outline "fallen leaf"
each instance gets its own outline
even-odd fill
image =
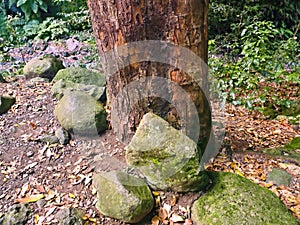
[[[158,216],[154,216],[151,221],[151,225],[159,225],[160,220]]]
[[[185,219],[181,216],[175,213],[173,214],[172,215],[170,219],[174,222],[183,222],[184,220]]]
[[[165,210],[167,209],[161,208],[158,210],[158,216],[160,219],[162,221],[168,218],[168,212]]]
[[[172,195],[170,202],[171,207],[172,206],[175,206],[177,201],[177,199],[175,195]]]
[[[72,193],[69,193],[69,197],[74,199],[75,198],[77,197]]]
[[[34,195],[31,195],[31,196],[19,199],[16,199],[16,202],[22,203],[26,203],[35,202],[43,198],[44,198],[44,194],[38,194]]]

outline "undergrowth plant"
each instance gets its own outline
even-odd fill
[[[21,9],[25,16],[25,18],[28,22],[31,19],[37,19],[41,18],[41,14],[42,12],[46,13],[48,10],[48,4],[47,6],[48,1],[46,0],[9,0],[9,6],[7,7],[11,8],[15,3],[16,7],[17,7]]]
[[[289,30],[284,31],[284,35],[289,36],[287,39],[280,39],[280,35],[282,35],[283,31],[275,27],[274,23],[270,21],[256,21],[241,30],[240,39],[235,42],[228,44],[230,51],[229,53],[223,53],[215,40],[209,41],[209,60],[210,72],[218,79],[217,85],[219,90],[222,90],[222,96],[227,98],[228,101],[236,105],[243,105],[250,109],[257,109],[261,111],[268,109],[274,112],[272,116],[275,116],[295,104],[299,104],[298,96],[300,95],[299,87],[300,83],[299,76],[300,78],[300,45],[297,39],[297,35]]]

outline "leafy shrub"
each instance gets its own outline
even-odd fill
[[[296,29],[300,20],[300,13],[296,13],[300,11],[300,1],[288,0],[283,1],[279,0],[270,1],[268,0],[249,0],[243,1],[233,0],[229,1],[225,0],[210,0],[209,23],[209,31],[210,39],[216,40],[217,44],[222,46],[223,50],[227,50],[229,47],[228,45],[239,40],[239,36],[244,28],[257,21],[271,21],[280,32],[281,33],[280,40],[286,39],[291,36],[290,32],[295,32]],[[300,38],[299,32],[297,35],[298,39]]]
[[[19,8],[21,9],[25,16],[25,18],[28,22],[31,19],[36,19],[41,18],[41,12],[46,12],[48,11],[48,7],[47,3],[49,3],[45,0],[9,0],[9,8],[11,8],[14,4]]]
[[[274,116],[298,101],[300,80],[299,79],[300,69],[299,65],[300,51],[300,45],[295,35],[289,32],[290,36],[287,40],[280,40],[281,31],[275,27],[274,23],[270,21],[257,21],[245,27],[241,32],[240,39],[228,45],[232,51],[227,55],[219,51],[220,48],[213,39],[209,43],[209,65],[214,76],[218,78],[217,84],[219,89],[223,91],[222,96],[227,98],[228,101],[236,105],[244,105],[250,109],[258,109],[263,111],[267,108],[272,110]]]

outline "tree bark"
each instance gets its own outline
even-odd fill
[[[187,0],[183,1],[169,0],[150,0],[146,1],[128,0],[87,0],[92,20],[93,29],[101,59],[104,63],[112,63],[106,59],[106,53],[119,46],[137,41],[154,40],[165,41],[189,49],[207,63],[207,43],[208,39],[207,24],[208,0]],[[198,141],[205,145],[209,137],[211,128],[211,116],[209,103],[205,96],[207,92],[207,72],[203,66],[200,81],[195,81],[189,73],[180,69],[173,65],[174,59],[166,59],[167,63],[155,62],[137,62],[119,69],[113,76],[107,76],[107,95],[109,103],[115,102],[111,112],[112,127],[123,141],[129,141],[144,114],[151,111],[166,119],[177,129],[185,128],[189,130],[188,126],[193,125],[180,118],[177,106],[169,102],[176,102],[182,104],[181,108],[185,108],[186,97],[178,93],[172,84],[161,83],[156,80],[147,79],[140,82],[136,89],[125,89],[131,82],[151,77],[158,77],[166,79],[180,86],[194,103],[196,107],[200,130]],[[185,115],[188,119],[196,116],[187,107]],[[171,96],[168,100],[158,97],[157,92],[164,92],[162,96]],[[140,92],[146,90],[149,95],[145,98]],[[124,108],[131,108],[130,114],[124,112]],[[131,98],[140,99],[132,104]],[[114,124],[114,115],[119,117]],[[118,55],[115,55],[115,60],[118,61]],[[187,135],[192,135],[190,130]]]

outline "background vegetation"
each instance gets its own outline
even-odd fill
[[[299,30],[300,24],[300,1],[288,0],[233,0],[229,1],[223,0],[211,0],[209,15],[209,62],[210,72],[213,76],[218,78],[217,87],[222,90],[221,97],[234,105],[243,105],[248,108],[259,110],[272,118],[280,114],[294,115],[300,114],[299,99],[300,48],[299,43],[300,34]],[[0,60],[4,62],[10,60],[6,53],[10,48],[24,45],[39,39],[43,39],[47,41],[67,38],[76,35],[95,46],[91,33],[91,23],[85,0],[1,0],[0,5]],[[96,48],[94,48],[96,58]]]

